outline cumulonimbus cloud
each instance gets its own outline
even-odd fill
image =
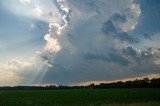
[[[134,0],[111,0],[55,0],[54,13],[52,9],[47,10],[40,5],[34,6],[34,10],[37,10],[38,16],[42,18],[49,23],[49,28],[48,32],[44,37],[45,44],[42,51],[37,51],[36,55],[36,59],[40,60],[35,65],[43,64],[40,71],[36,72],[32,77],[36,77],[33,83],[50,83],[65,84],[89,82],[93,81],[97,82],[102,81],[115,80],[141,76],[151,74],[155,74],[159,73],[160,65],[159,59],[160,55],[159,43],[153,36],[149,36],[150,39],[143,39],[135,35],[134,32],[138,25],[140,16],[143,15],[140,4],[134,2]],[[25,77],[23,82],[26,80],[30,73],[25,71],[19,75]],[[147,48],[143,45],[147,42]],[[156,36],[157,40],[159,38]]]
[[[139,4],[135,4],[133,0],[124,1],[122,0],[117,1],[115,0],[111,1],[101,0],[75,0],[62,0],[61,3],[57,2],[61,6],[60,14],[62,11],[62,16],[65,15],[66,17],[64,21],[62,17],[62,22],[57,25],[59,30],[55,30],[55,28],[50,28],[50,36],[57,40],[61,48],[58,52],[44,56],[49,58],[49,63],[54,65],[48,69],[46,74],[42,80],[42,83],[52,82],[60,84],[65,84],[81,82],[89,81],[106,80],[113,80],[131,77],[132,76],[139,76],[144,75],[150,73],[156,73],[160,66],[154,65],[154,61],[158,58],[145,56],[144,56],[146,52],[149,56],[152,53],[144,49],[144,51],[139,48],[135,48],[134,45],[140,44],[141,40],[135,36],[131,35],[130,32],[134,32],[134,30],[138,24],[141,13],[141,8]],[[155,66],[154,70],[148,71],[145,69],[146,65],[150,70],[152,66]],[[66,25],[62,34],[61,32],[60,25]],[[58,36],[55,32],[59,32]],[[51,46],[55,49],[57,47]],[[151,63],[153,65],[147,65]],[[140,71],[135,71],[135,69]]]

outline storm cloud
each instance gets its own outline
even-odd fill
[[[12,8],[7,8],[9,4],[6,4],[4,0],[1,5],[5,6],[5,11],[9,11],[16,17],[30,17],[32,21],[29,24],[31,29],[37,29],[43,32],[43,37],[39,38],[42,40],[40,49],[35,48],[33,54],[31,61],[27,62],[22,62],[18,60],[10,61],[4,63],[0,63],[0,70],[4,69],[5,65],[11,69],[5,69],[7,72],[12,74],[11,79],[15,79],[19,84],[49,84],[51,83],[61,85],[61,84],[65,85],[80,84],[87,82],[96,82],[127,79],[160,74],[160,43],[159,16],[160,18],[159,7],[160,2],[156,0],[148,1],[150,0],[46,0],[45,3],[40,0],[17,0],[16,3],[10,2]],[[17,4],[20,9],[12,7]],[[40,40],[36,39],[31,42],[36,42]],[[47,23],[49,27],[45,27]],[[38,20],[35,22],[32,20]]]
[[[159,62],[158,64],[159,56],[159,48],[152,48],[152,45],[148,44],[148,47],[141,47],[142,42],[148,39],[142,39],[143,35],[139,38],[134,32],[140,23],[142,24],[140,20],[142,13],[143,9],[139,3],[132,0],[125,1],[123,0],[111,0],[113,1],[105,0],[66,0],[68,1],[63,0],[63,2],[69,11],[66,15],[68,20],[66,20],[67,24],[63,32],[59,35],[62,37],[57,37],[61,50],[56,53],[50,54],[51,62],[54,67],[49,67],[47,71],[42,80],[42,83],[47,83],[68,84],[85,82],[92,81],[102,81],[123,79],[132,77],[143,76],[150,74],[154,74],[159,73]],[[54,33],[50,33],[50,36],[54,37],[55,35]]]

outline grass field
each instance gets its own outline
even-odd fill
[[[160,89],[96,89],[86,90],[80,89],[82,90],[12,90],[0,91],[0,106],[55,106],[67,105],[70,106],[160,106]]]

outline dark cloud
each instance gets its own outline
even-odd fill
[[[117,38],[122,41],[125,41],[131,43],[137,43],[138,41],[138,39],[136,39],[130,35],[126,32],[121,31],[123,32],[117,30],[116,27],[110,19],[109,21],[108,21],[104,23],[103,22],[102,30],[106,35],[107,36],[113,36],[113,38]],[[118,21],[123,21],[121,19]]]
[[[160,57],[160,52],[158,48],[148,48],[148,49],[144,51],[140,51],[138,54],[138,51],[133,48],[132,46],[128,46],[128,47],[123,49],[122,51],[123,55],[125,55],[132,58],[132,60],[133,60],[138,64],[145,64],[143,63],[153,64],[154,61],[159,59]]]
[[[151,36],[153,35],[145,33],[143,36],[144,36],[144,38],[151,40]]]
[[[114,26],[112,21],[110,20],[108,21],[104,23],[103,22],[102,31],[108,36],[112,34],[117,34],[116,28]]]
[[[117,13],[115,13],[112,17],[111,19],[116,22],[120,22],[123,23],[127,22],[127,20],[124,14],[123,16]]]
[[[123,41],[126,41],[130,43],[135,43],[139,42],[139,40],[133,37],[127,33],[126,32],[122,32],[122,33],[117,34],[118,38]]]
[[[132,46],[128,46],[128,47],[122,50],[122,53],[125,55],[135,57],[137,56],[137,53]]]
[[[138,37],[134,32],[139,21],[138,19],[141,12],[138,4],[134,4],[130,1],[118,0],[120,1],[115,0],[111,1],[107,0],[95,0],[91,1],[85,0],[67,0],[71,10],[69,23],[64,33],[56,38],[60,38],[59,43],[62,49],[58,52],[50,56],[47,53],[45,60],[49,59],[49,62],[53,64],[53,67],[49,67],[47,71],[42,80],[43,83],[52,82],[59,84],[67,84],[84,82],[89,81],[113,80],[118,79],[144,75],[150,73],[155,73],[159,68],[158,61],[159,57],[159,48],[153,48],[152,45],[145,47],[143,45],[144,36]],[[155,66],[154,70],[148,70],[153,68]],[[51,36],[56,36],[53,34],[51,33]],[[150,38],[148,35],[146,37]]]
[[[123,66],[126,66],[130,63],[129,60],[128,60],[121,55],[115,52],[119,52],[115,50],[114,50],[110,52],[105,55],[93,54],[86,54],[84,55],[84,59],[88,61],[89,60],[93,60],[97,61],[101,60],[102,61],[111,62],[119,64]]]

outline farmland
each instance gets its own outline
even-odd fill
[[[0,106],[29,106],[61,106],[65,105],[74,106],[89,106],[87,105],[94,106],[109,106],[125,106],[123,105],[130,106],[160,106],[160,89],[147,88],[149,89],[142,88],[138,88],[140,89],[86,89],[58,90],[1,90],[0,93]]]

